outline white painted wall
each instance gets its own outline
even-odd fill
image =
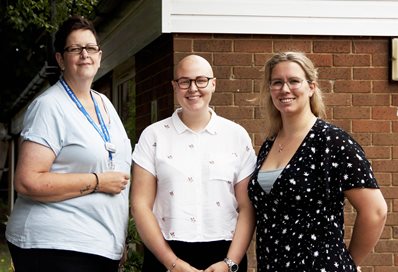
[[[213,0],[162,0],[162,33],[220,33],[253,34],[280,34],[303,35],[344,35],[367,36],[398,36],[398,0],[382,1],[360,0],[347,1],[342,0]]]

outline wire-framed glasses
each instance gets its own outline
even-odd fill
[[[185,78],[181,78],[174,80],[177,84],[180,89],[187,89],[191,87],[191,83],[194,82],[197,88],[206,88],[208,85],[210,80],[214,78],[215,77],[207,77],[201,76],[194,79]]]
[[[81,54],[84,48],[88,54],[94,54],[99,52],[100,50],[100,49],[99,45],[95,44],[87,44],[86,46],[76,45],[72,45],[64,48],[64,52],[70,53],[73,54]]]
[[[287,84],[288,88],[291,90],[295,90],[301,88],[303,81],[307,81],[309,83],[313,82],[310,80],[306,80],[299,78],[290,78],[286,81],[279,79],[271,80],[269,86],[271,90],[279,90],[283,89],[284,85]]]

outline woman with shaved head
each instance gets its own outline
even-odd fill
[[[247,271],[246,251],[250,243],[254,228],[254,213],[247,194],[247,187],[250,176],[254,169],[256,157],[248,134],[240,125],[219,116],[209,106],[213,94],[216,88],[216,80],[211,66],[207,60],[197,55],[191,55],[182,59],[176,66],[174,79],[172,83],[175,95],[180,106],[170,117],[151,125],[144,130],[134,151],[133,156],[134,161],[131,200],[132,213],[136,221],[138,230],[145,245],[143,272],[165,271],[184,272],[206,271],[210,272]]]

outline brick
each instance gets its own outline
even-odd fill
[[[234,101],[235,105],[248,106],[253,106],[254,103],[253,100],[257,95],[256,94],[244,93],[235,93],[234,96],[235,100]]]
[[[374,53],[372,56],[372,65],[375,66],[381,66],[388,67],[389,65],[389,53],[379,53],[381,54]]]
[[[222,116],[228,119],[234,120],[241,119],[253,119],[254,112],[253,107],[247,107],[237,106],[233,107],[229,106],[217,106],[215,109],[218,115]]]
[[[389,173],[375,173],[375,177],[380,187],[381,186],[392,186],[392,175]],[[368,155],[367,157],[369,157]],[[366,150],[365,151],[366,153]]]
[[[235,78],[245,79],[252,78],[261,78],[262,73],[260,72],[260,68],[248,67],[235,67],[233,70],[234,79]]]
[[[388,52],[389,47],[388,42],[388,40],[373,40],[369,41],[354,41],[353,44],[353,49],[354,53],[358,54],[367,53],[373,54],[376,53],[384,52]]]
[[[241,40],[235,40],[234,43],[234,52],[251,52],[253,53],[272,52],[272,40],[256,39],[246,40],[248,39],[243,39]]]
[[[398,247],[398,241],[388,240],[383,240],[379,241],[375,248],[376,251],[381,253],[386,252],[393,252],[395,248],[396,250]]]
[[[374,272],[398,272],[398,267],[394,267],[388,266],[390,267],[384,266],[376,266]],[[361,270],[364,272],[371,272],[369,271],[365,271]]]
[[[389,95],[385,94],[364,95],[361,94],[353,94],[352,99],[352,105],[355,106],[389,106],[390,104],[390,99]]]
[[[233,94],[229,93],[215,92],[212,97],[210,105],[217,106],[223,105],[222,106],[228,105],[232,105],[233,103]]]
[[[345,107],[335,106],[333,112],[333,118],[342,119],[366,119],[370,118],[370,108],[368,107]]]
[[[333,64],[333,59],[332,54],[307,54],[307,57],[309,57],[315,66],[316,67],[331,67]]]
[[[237,122],[240,124],[247,129],[246,130],[251,132],[258,133],[260,132],[261,133],[265,131],[265,122],[262,120],[242,120]]]
[[[390,146],[395,145],[393,146],[398,146],[398,133],[380,133],[373,135],[373,143],[374,145],[385,146]]]
[[[351,136],[362,146],[368,146],[372,144],[372,135],[368,133],[351,133]]]
[[[175,52],[192,52],[193,48],[193,40],[191,39],[174,39],[173,44],[173,48]]]
[[[371,146],[369,147],[363,147],[363,148],[368,159],[391,159],[391,148],[389,147]]]
[[[393,254],[389,253],[370,253],[366,258],[366,259],[361,265],[365,266],[384,265],[389,265],[389,266],[393,265]]]
[[[351,133],[350,132],[352,131],[351,124],[351,120],[347,120],[348,119],[344,120],[332,120],[332,122],[331,123],[335,125],[340,128],[341,128],[347,132]]]
[[[398,93],[398,86],[397,82],[381,81],[373,81],[373,87],[372,92],[375,93],[388,93],[386,94],[394,93]],[[392,94],[393,100],[396,95]],[[398,105],[398,103],[394,104],[392,105]]]
[[[214,75],[217,79],[217,81],[221,79],[234,79],[232,71],[233,68],[229,66],[213,66],[213,71]]]
[[[372,110],[372,118],[378,120],[396,120],[397,118],[397,108],[395,107],[373,107]]]
[[[320,67],[319,69],[318,67],[319,77],[321,79],[326,79],[333,80],[344,79],[349,80],[347,79],[352,79],[352,68],[346,68],[326,67]]]
[[[392,124],[392,132],[394,133],[398,133],[398,122],[397,121],[393,121]]]
[[[324,97],[326,105],[331,106],[349,106],[351,105],[352,97],[350,94],[338,94],[332,93],[334,94],[324,94]]]
[[[386,121],[365,120],[353,120],[352,122],[352,126],[353,132],[390,132],[390,122]]]
[[[357,80],[336,80],[334,84],[334,92],[339,93],[370,93],[372,89],[372,83],[371,81]]]
[[[254,56],[254,61],[256,66],[264,66],[266,61],[272,57],[274,55],[271,53],[255,53]]]
[[[217,78],[216,83],[216,92],[220,91],[225,92],[237,92],[252,93],[254,89],[253,82],[253,80],[247,79],[242,79],[238,80],[232,79],[221,79]]]
[[[398,160],[374,160],[372,166],[374,171],[377,172],[398,172]],[[398,198],[398,192],[391,192],[392,196],[393,194],[395,198]],[[393,190],[394,188],[392,188],[389,190]],[[398,188],[395,188],[396,189],[398,190]]]
[[[199,52],[232,52],[232,40],[226,40],[220,39],[222,40],[210,39],[205,39],[201,40],[194,40],[193,45],[193,47],[194,51]]]
[[[370,55],[353,55],[341,54],[337,54],[339,55],[334,55],[333,59],[333,63],[335,66],[350,67],[370,66],[371,62]]]
[[[376,68],[353,68],[353,79],[356,80],[388,80],[388,68],[382,67],[383,68],[378,67]]]
[[[214,56],[214,65],[229,66],[252,66],[253,62],[251,54],[243,53],[215,53]]]
[[[317,40],[313,41],[313,52],[318,53],[350,53],[351,51],[351,41],[347,41],[343,40],[343,41],[330,40],[322,41]]]
[[[278,41],[274,41],[274,45],[273,48],[274,52],[297,51],[300,52],[310,52],[311,50],[312,42],[308,40],[295,40],[294,42],[291,40],[280,40]]]

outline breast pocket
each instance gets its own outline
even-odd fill
[[[237,159],[230,156],[220,155],[212,155],[208,161],[209,178],[211,181],[224,183],[225,185],[229,185],[233,187],[236,181],[237,163]]]

